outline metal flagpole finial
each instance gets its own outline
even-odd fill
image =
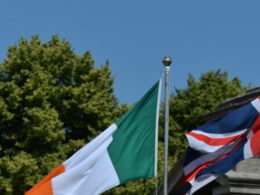
[[[167,53],[166,55],[162,61],[163,63],[166,67],[170,66],[171,62],[172,64],[172,60],[168,55]]]

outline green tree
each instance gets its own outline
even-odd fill
[[[0,65],[0,184],[0,194],[22,194],[49,173],[48,172],[54,168],[107,127],[122,113],[129,108],[125,105],[119,108],[117,100],[113,93],[113,79],[108,63],[98,68],[94,68],[94,59],[89,51],[82,55],[75,54],[67,40],[60,40],[58,36],[53,36],[51,40],[43,43],[37,35],[28,40],[22,37],[19,41],[19,44],[10,46],[8,50],[7,56]]]

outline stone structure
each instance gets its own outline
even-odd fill
[[[252,158],[243,161],[239,163],[231,170],[224,175],[213,181],[196,192],[195,195],[246,195],[244,194],[253,195],[260,194],[260,158]],[[217,118],[224,114],[229,112],[241,106],[246,104],[252,100],[260,96],[260,87],[252,89],[248,91],[244,95],[238,96],[220,104],[218,108],[214,111],[203,115],[206,121],[209,121]],[[183,162],[185,158],[185,154],[183,154],[178,161],[174,167],[169,171],[168,176],[168,188],[169,194],[173,194],[184,186],[180,184],[180,180],[183,175]],[[163,182],[157,188],[159,194],[163,194]]]

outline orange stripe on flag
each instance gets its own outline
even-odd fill
[[[25,193],[25,195],[53,195],[53,193],[51,179],[65,172],[65,168],[63,164],[62,164],[56,168],[49,173],[45,178],[35,185],[35,186]]]

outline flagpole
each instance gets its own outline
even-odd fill
[[[167,55],[166,55],[164,59],[162,61],[165,67],[165,127],[164,146],[164,193],[162,194],[167,195],[168,195],[168,189],[167,185],[168,175],[168,139],[169,115],[169,79],[170,65],[172,62],[171,58]]]

